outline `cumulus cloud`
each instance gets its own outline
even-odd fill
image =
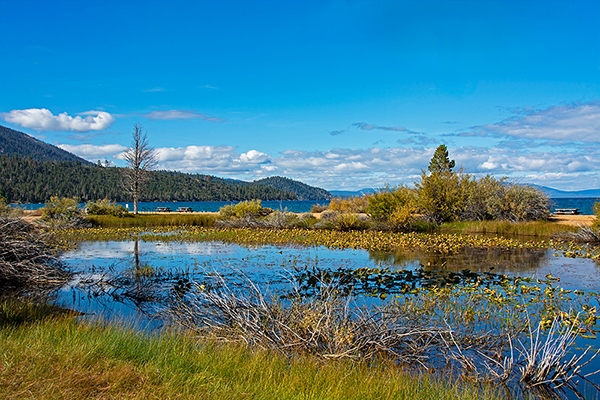
[[[108,157],[118,158],[117,155],[127,150],[127,147],[117,144],[95,145],[87,144],[77,145],[59,144],[58,147],[62,148],[62,149],[75,154],[85,159],[92,160],[96,160],[100,158],[110,158]]]
[[[234,147],[228,146],[186,146],[188,147],[170,148],[161,148],[157,149],[159,165],[160,169],[170,169],[188,172],[196,172],[214,174],[218,175],[222,174],[226,175],[234,173],[249,173],[253,171],[260,171],[265,164],[270,162],[271,157],[266,154],[256,150],[250,150],[241,154],[236,151]]]
[[[74,131],[78,132],[99,131],[107,129],[116,121],[111,114],[101,111],[90,111],[82,113],[74,117],[70,116],[65,112],[54,116],[48,109],[26,109],[24,110],[13,110],[7,113],[1,113],[0,116],[7,122],[19,125],[23,127],[37,130],[54,131]],[[83,115],[83,118],[79,115]]]
[[[461,133],[462,136],[488,135],[505,136],[511,136],[525,139],[563,141],[600,142],[600,102],[591,102],[587,103],[579,103],[561,106],[554,106],[544,109],[527,109],[517,110],[515,115],[496,123],[473,127],[473,131]]]
[[[141,116],[153,120],[165,120],[188,119],[201,119],[205,121],[216,122],[224,122],[225,120],[215,117],[208,116],[202,113],[190,110],[171,110],[157,111],[159,110],[150,112],[139,114]]]
[[[270,157],[266,154],[258,151],[256,150],[251,150],[249,151],[240,155],[240,160],[245,163],[254,164],[258,164],[263,163],[269,160]]]

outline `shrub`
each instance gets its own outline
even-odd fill
[[[332,220],[334,228],[341,231],[360,230],[368,228],[368,224],[367,220],[365,216],[361,216],[355,213],[340,213]]]
[[[301,214],[293,223],[294,228],[295,227],[302,228],[310,228],[318,222],[318,219],[311,214],[309,213],[304,213],[306,214]]]
[[[366,211],[368,215],[379,223],[383,223],[384,229],[399,230],[406,230],[410,228],[415,220],[417,211],[417,191],[402,185],[392,189],[388,187],[372,194],[368,198],[368,205]]]
[[[336,211],[342,213],[365,213],[369,202],[368,196],[357,196],[345,198],[338,197],[331,200],[327,210]]]
[[[105,199],[94,202],[88,202],[85,207],[85,212],[89,215],[109,215],[119,217],[123,217],[128,211],[124,207],[113,202],[105,198]]]
[[[271,213],[262,220],[262,226],[266,227],[279,229],[288,228],[294,225],[297,219],[296,214],[288,212],[284,210],[285,211],[275,211]]]
[[[311,207],[311,213],[320,213],[326,210],[329,207],[326,205],[316,204]]]
[[[549,199],[547,195],[539,189],[525,185],[512,184],[508,186],[504,199],[506,205],[508,203],[508,209],[505,215],[499,219],[504,219],[515,222],[538,220],[547,220],[550,214],[549,209]]]
[[[46,225],[55,228],[74,228],[86,226],[90,224],[83,218],[83,210],[79,206],[76,198],[58,198],[57,196],[53,196],[45,205],[42,209],[41,221]]]
[[[266,209],[266,214],[263,210],[260,200],[252,200],[240,202],[234,205],[228,205],[221,207],[219,213],[220,217],[225,219],[238,218],[254,218],[262,216],[269,213],[268,210],[272,209]]]
[[[434,172],[428,175],[422,170],[421,182],[416,183],[418,194],[419,211],[423,213],[426,219],[439,224],[457,219],[461,211],[465,208],[468,190],[471,183],[471,176],[462,172]]]

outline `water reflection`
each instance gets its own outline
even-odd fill
[[[61,255],[63,262],[77,274],[76,279],[61,291],[60,298],[81,312],[106,314],[110,318],[141,320],[145,323],[157,304],[170,301],[173,295],[184,293],[193,281],[204,282],[213,270],[225,276],[242,273],[254,281],[269,283],[272,287],[284,289],[294,272],[309,269],[354,271],[363,268],[388,268],[392,271],[404,270],[415,272],[414,276],[421,275],[431,277],[450,276],[450,281],[474,272],[481,275],[535,276],[544,277],[549,274],[560,279],[560,285],[566,289],[598,290],[600,286],[600,269],[596,263],[587,259],[571,259],[559,256],[550,250],[517,248],[513,249],[466,249],[456,254],[444,256],[425,252],[402,252],[388,253],[359,250],[334,250],[321,247],[267,246],[245,246],[215,242],[149,242],[135,240],[126,242],[106,241],[79,242],[76,248]]]

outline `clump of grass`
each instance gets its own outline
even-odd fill
[[[110,215],[92,215],[87,218],[93,225],[105,228],[129,228],[140,227],[189,226],[194,226],[209,227],[214,225],[215,221],[215,216],[208,214],[139,214],[135,215],[130,213],[121,217]]]
[[[73,315],[72,311],[53,305],[42,302],[35,303],[28,300],[19,300],[12,298],[7,298],[0,300],[0,328],[10,326],[15,326],[28,323],[32,323],[41,320],[46,319],[52,316],[56,316],[68,314]]]
[[[109,398],[148,399],[182,398],[191,399],[231,399],[235,398],[268,399],[388,399],[392,398],[461,399],[498,398],[493,389],[461,383],[452,384],[440,377],[404,373],[397,366],[382,362],[372,365],[359,362],[344,361],[326,362],[307,355],[290,359],[270,351],[250,348],[239,344],[220,344],[210,341],[199,342],[185,333],[165,332],[153,335],[139,333],[127,328],[79,321],[66,317],[53,317],[22,325],[0,327],[0,346],[3,350],[3,362],[0,371],[0,397],[7,399],[33,398],[40,399],[105,399]]]

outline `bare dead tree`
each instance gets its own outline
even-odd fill
[[[134,206],[134,214],[138,214],[138,201],[143,189],[144,185],[150,177],[149,172],[157,165],[157,154],[154,148],[150,146],[147,139],[147,135],[143,131],[142,127],[138,122],[134,126],[134,130],[132,138],[132,145],[126,153],[124,157],[128,164],[126,171],[126,177],[125,181],[127,191],[132,194]]]

